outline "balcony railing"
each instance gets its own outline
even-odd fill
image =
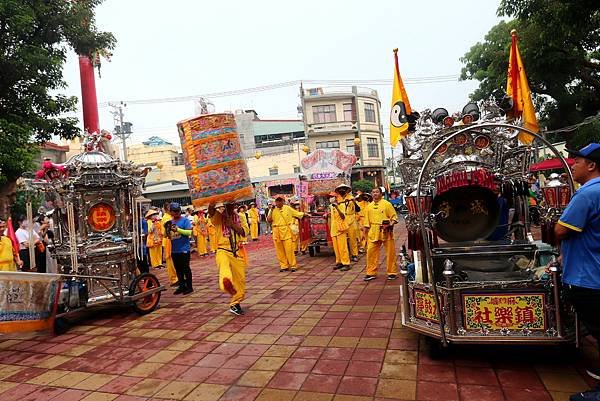
[[[305,89],[304,94],[305,98],[317,97],[322,96],[349,95],[362,95],[376,97],[378,100],[378,92],[372,89],[364,87],[350,86],[333,86],[331,87],[320,87]]]

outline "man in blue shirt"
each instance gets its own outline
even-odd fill
[[[592,336],[600,343],[600,144],[592,143],[578,151],[566,150],[576,159],[572,169],[573,179],[583,185],[574,194],[567,207],[555,227],[555,235],[561,242],[563,273],[562,278],[571,301],[581,321],[587,328]],[[600,399],[600,388],[591,391],[572,395],[570,400],[595,400]],[[600,381],[600,369],[588,369],[587,374]]]
[[[179,287],[174,291],[174,295],[181,294],[187,295],[193,291],[192,282],[192,275],[190,267],[190,253],[191,247],[190,242],[190,238],[192,234],[192,225],[191,221],[181,214],[181,207],[178,203],[174,202],[170,204],[170,212],[172,216],[171,235],[171,241],[172,247],[171,254],[178,279]]]

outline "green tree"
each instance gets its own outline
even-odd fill
[[[358,180],[352,183],[352,185],[353,191],[357,191],[359,190],[363,192],[364,193],[370,193],[374,186],[373,182],[370,181],[365,179],[361,179],[363,180]]]
[[[91,55],[98,49],[112,49],[116,41],[111,33],[97,31],[94,19],[94,10],[103,0],[79,0],[75,1],[57,0],[1,0],[0,6],[0,215],[6,213],[6,204],[10,196],[14,199],[15,181],[26,171],[32,168],[32,161],[39,150],[37,144],[50,140],[53,135],[68,139],[79,136],[78,118],[65,117],[65,113],[76,110],[77,98],[63,96],[58,92],[66,87],[62,71],[69,49],[73,49],[79,55]]]
[[[490,30],[483,41],[474,45],[461,59],[464,65],[460,79],[475,79],[481,82],[471,97],[474,101],[489,97],[496,89],[505,89],[512,29],[516,29],[519,37],[519,47],[541,123],[552,129],[581,122],[586,117],[597,114],[600,110],[600,2],[595,0],[501,0],[497,15],[513,19],[500,22]],[[582,131],[559,138],[570,141],[577,140],[577,135],[587,135]]]

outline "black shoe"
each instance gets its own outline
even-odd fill
[[[344,266],[340,268],[340,271],[348,271],[352,268],[348,265],[344,265]]]
[[[192,288],[189,288],[185,289],[183,292],[182,290],[182,295],[186,295],[189,294],[193,292],[193,289]]]
[[[387,276],[387,280],[393,280],[397,279],[397,275],[395,274],[391,274]]]
[[[588,368],[587,370],[586,368],[586,373],[591,377],[597,380],[600,380],[600,368]]]
[[[298,251],[294,251],[294,255],[297,255],[298,253]]]
[[[298,270],[295,268],[291,268],[291,272],[295,272]]]
[[[283,272],[285,272],[289,270],[289,269],[280,268],[280,273]]]
[[[358,262],[358,257],[356,256],[352,256],[351,259],[352,262]]]
[[[238,315],[242,315],[245,313],[242,309],[240,304],[237,304],[230,306],[229,311],[231,313],[240,316]]]
[[[306,251],[301,251],[302,255],[306,255]]]
[[[186,292],[186,288],[184,287],[180,287],[176,289],[173,294],[176,295],[184,293],[185,290]]]
[[[570,401],[596,401],[600,400],[600,386],[596,386],[596,387],[588,391],[574,394],[572,394],[569,398]]]
[[[363,280],[367,282],[375,279],[377,277],[373,275],[365,275]]]
[[[179,287],[179,283],[177,282],[170,285],[172,287]]]
[[[333,267],[333,270],[337,270],[342,268],[343,266],[343,264],[339,263],[337,264]]]

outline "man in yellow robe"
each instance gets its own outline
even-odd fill
[[[397,278],[397,268],[395,262],[396,253],[395,250],[395,242],[393,232],[393,228],[397,221],[397,214],[391,203],[382,198],[382,191],[379,187],[372,190],[373,201],[369,204],[365,213],[363,229],[367,237],[367,255],[366,274],[363,281],[369,281],[376,278],[380,249],[383,244],[385,248],[387,272],[388,279],[392,280]]]
[[[194,215],[194,225],[193,232],[195,239],[197,251],[200,256],[205,256],[208,254],[207,245],[207,238],[208,233],[206,221],[204,214],[204,210],[200,209]]]
[[[358,250],[359,230],[356,224],[356,213],[359,208],[351,192],[351,187],[345,184],[341,184],[335,188],[336,198],[340,210],[345,216],[344,222],[348,228],[347,235],[349,244],[348,248],[350,253],[350,257],[353,262],[358,262]]]
[[[178,286],[178,280],[176,272],[171,254],[172,245],[171,244],[170,234],[165,229],[165,223],[172,221],[173,217],[170,213],[170,202],[166,202],[163,209],[164,211],[163,215],[161,219],[162,230],[163,240],[163,258],[165,261],[169,281],[172,287]]]
[[[14,249],[11,239],[4,234],[7,227],[6,225],[6,221],[0,219],[0,271],[17,271],[17,266],[22,266],[22,262],[19,257],[18,250]]]
[[[254,202],[249,205],[251,206],[247,213],[248,213],[250,220],[250,234],[252,241],[257,241],[258,239],[259,227],[259,211]]]
[[[228,204],[218,203],[215,205],[210,205],[208,209],[209,219],[215,229],[215,235],[217,244],[215,260],[217,266],[219,270],[219,286],[221,291],[229,293],[231,295],[229,312],[236,315],[243,315],[244,311],[241,307],[241,302],[244,299],[246,286],[245,277],[245,270],[247,263],[247,258],[245,255],[245,251],[241,246],[241,238],[248,235],[249,229],[247,225],[243,227],[233,204]]]
[[[240,225],[245,226],[249,227],[248,218],[247,214],[246,213],[246,206],[244,205],[240,205],[237,210],[239,218],[240,218]],[[243,244],[247,244],[248,238],[247,240],[247,235],[244,235],[241,239]]]
[[[334,251],[336,260],[336,264],[333,269],[334,270],[340,269],[340,270],[345,271],[350,270],[350,259],[348,247],[348,234],[349,228],[346,221],[347,217],[340,209],[340,205],[335,201],[336,197],[332,195],[330,209],[330,234],[332,238]]]
[[[357,220],[359,231],[359,253],[365,253],[367,245],[367,235],[363,230],[365,214],[369,204],[372,200],[372,196],[368,193],[361,193],[356,197],[359,199],[358,204],[361,210],[357,212]]]
[[[147,220],[148,232],[146,240],[146,245],[149,252],[149,260],[152,268],[158,268],[162,267],[163,236],[163,227],[161,223],[161,220],[158,215],[158,210],[149,209],[145,216]]]
[[[304,213],[296,211],[288,205],[284,205],[284,198],[280,196],[275,199],[275,206],[270,209],[267,218],[268,222],[271,222],[273,234],[272,234],[277,256],[280,266],[280,272],[289,271],[295,272],[298,269],[293,247],[291,226],[293,222],[293,217],[302,218]]]

